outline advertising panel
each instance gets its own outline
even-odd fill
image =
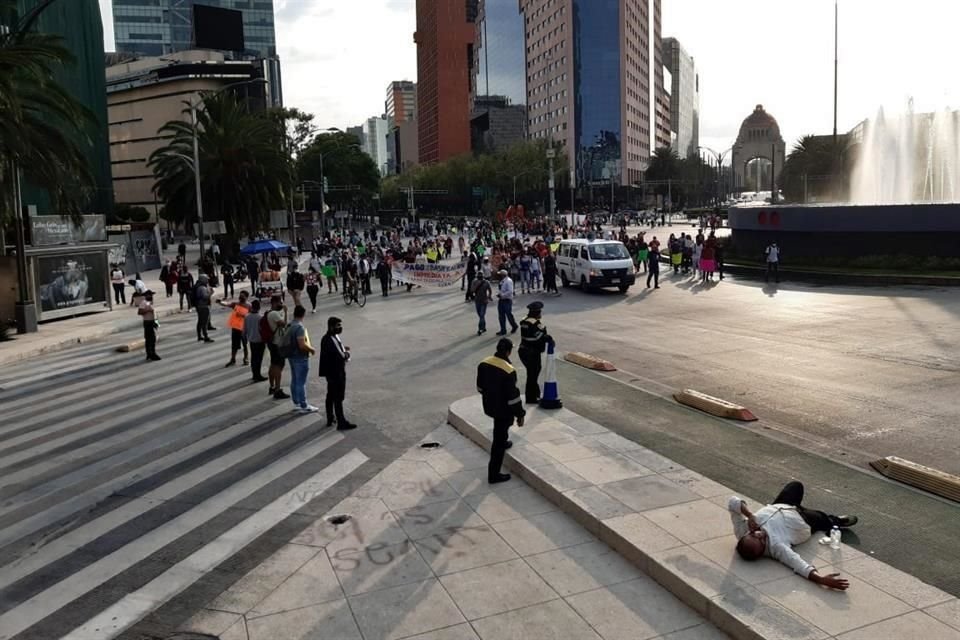
[[[35,257],[39,307],[41,319],[77,312],[82,307],[93,304],[101,309],[108,300],[106,282],[107,278],[106,261],[103,252]]]
[[[65,219],[60,216],[29,216],[29,220],[31,232],[31,245],[35,247],[86,242],[101,242],[106,240],[106,221],[104,215],[95,214],[93,215],[83,215],[83,225],[77,228],[70,219]]]

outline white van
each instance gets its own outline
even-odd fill
[[[622,242],[609,240],[570,239],[562,241],[557,251],[557,266],[562,284],[565,288],[572,283],[577,284],[584,290],[605,287],[617,287],[621,293],[625,293],[636,281],[636,273],[632,258]]]

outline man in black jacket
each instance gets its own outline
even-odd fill
[[[327,380],[327,393],[325,403],[327,419],[327,426],[332,426],[336,420],[337,429],[343,431],[354,429],[357,425],[348,422],[344,414],[343,403],[345,397],[346,381],[346,373],[345,366],[350,357],[350,348],[343,345],[339,335],[343,329],[341,319],[331,316],[328,320],[328,330],[321,340],[319,364],[319,374]]]
[[[518,354],[527,371],[527,376],[525,388],[525,399],[527,404],[536,404],[540,399],[539,377],[542,367],[542,356],[548,343],[552,343],[553,339],[547,332],[546,328],[541,321],[543,303],[538,300],[528,305],[528,316],[520,321],[521,335],[521,343],[518,349]]]
[[[509,359],[513,346],[512,340],[504,337],[498,341],[495,355],[485,359],[478,365],[477,378],[477,387],[483,398],[483,412],[494,420],[493,440],[491,446],[491,456],[488,468],[488,483],[493,484],[508,481],[511,476],[500,472],[506,450],[512,445],[508,438],[508,431],[516,418],[517,426],[523,426],[525,413],[517,384],[517,374]]]

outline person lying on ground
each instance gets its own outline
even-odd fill
[[[846,590],[850,584],[837,573],[821,576],[814,567],[792,548],[809,540],[813,532],[820,531],[829,533],[833,527],[847,528],[857,524],[857,516],[834,516],[821,511],[809,509],[801,505],[805,489],[800,482],[792,481],[784,487],[771,504],[764,506],[754,514],[748,509],[745,501],[735,495],[727,502],[737,541],[736,549],[741,558],[750,562],[764,556],[773,558],[792,569],[796,573],[820,585],[839,590]]]

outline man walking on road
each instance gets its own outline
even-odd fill
[[[386,257],[382,257],[379,261],[376,267],[376,274],[380,282],[383,297],[388,297],[392,272],[391,266],[387,261]]]
[[[495,335],[502,336],[506,335],[506,325],[508,320],[512,328],[511,333],[515,333],[519,327],[513,316],[512,310],[514,295],[514,284],[508,273],[505,269],[501,269],[497,274],[501,277],[498,289],[498,315],[500,327],[500,331]]]
[[[536,404],[540,399],[539,377],[542,366],[542,355],[548,343],[553,343],[553,339],[547,332],[546,328],[541,321],[543,303],[538,300],[528,305],[528,315],[520,322],[521,332],[521,343],[518,349],[518,354],[520,359],[527,371],[527,376],[525,388],[525,400],[527,404]]]
[[[792,481],[785,486],[770,505],[764,506],[754,514],[748,509],[744,500],[735,496],[729,499],[728,504],[735,535],[738,540],[736,548],[742,559],[750,561],[765,555],[775,559],[792,569],[799,575],[821,585],[840,590],[847,590],[848,580],[839,578],[839,574],[819,575],[815,567],[795,552],[793,546],[804,543],[817,531],[828,532],[834,527],[847,528],[857,524],[857,516],[835,516],[801,506],[805,488],[800,482]]]
[[[153,304],[153,292],[150,290],[146,290],[139,304],[138,312],[143,322],[145,344],[146,356],[146,361],[158,361],[162,359],[156,354],[156,338],[157,326]]]
[[[477,335],[479,336],[487,331],[485,316],[488,304],[492,299],[492,290],[489,281],[484,277],[482,273],[478,273],[472,282],[469,294],[474,301],[476,312],[479,318]]]
[[[523,426],[525,413],[517,384],[518,379],[515,369],[509,360],[513,345],[509,338],[503,338],[498,341],[495,355],[484,359],[478,366],[477,375],[477,389],[482,395],[484,413],[493,419],[494,425],[490,460],[488,466],[488,483],[493,484],[509,481],[511,476],[500,471],[505,453],[512,445],[508,438],[508,431],[516,419],[518,426]]]
[[[779,284],[779,260],[780,250],[775,240],[765,248],[766,262],[766,282],[769,283],[771,273],[775,274],[775,282]]]
[[[210,318],[211,290],[209,284],[209,279],[207,275],[201,273],[198,278],[198,282],[194,289],[193,296],[197,314],[197,335],[198,341],[208,343],[213,342],[213,339],[209,338],[208,333]]]
[[[285,337],[290,346],[291,388],[291,396],[297,412],[305,414],[317,412],[319,409],[306,401],[306,387],[309,374],[309,357],[316,353],[310,342],[307,330],[303,323],[306,311],[303,306],[297,305],[294,310],[294,317]]]
[[[350,358],[350,348],[344,346],[340,338],[343,328],[341,319],[332,316],[328,320],[328,329],[321,342],[321,349],[319,367],[319,374],[327,380],[327,392],[325,403],[327,426],[331,426],[336,422],[337,430],[344,431],[354,429],[357,425],[348,422],[344,414],[343,405],[346,387],[346,371],[345,367]]]

